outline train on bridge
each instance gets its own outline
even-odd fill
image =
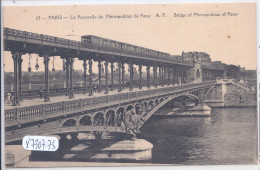
[[[81,42],[84,44],[91,46],[115,51],[130,52],[134,52],[139,54],[148,56],[153,57],[159,57],[162,59],[166,59],[166,60],[170,59],[170,54],[142,47],[134,45],[121,42],[113,40],[100,37],[92,35],[84,35],[86,36],[81,36]]]

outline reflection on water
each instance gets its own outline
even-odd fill
[[[183,164],[240,164],[257,163],[257,113],[256,108],[217,108],[212,110],[212,117],[184,117],[160,118],[152,117],[142,128],[142,133],[145,139],[149,141],[154,145],[152,159],[152,163]]]

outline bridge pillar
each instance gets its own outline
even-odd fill
[[[176,81],[175,81],[178,86],[180,84],[179,73],[179,69],[178,71],[179,67],[177,65],[175,68],[175,77]]]
[[[164,86],[164,67],[161,67],[161,86]]]
[[[98,84],[99,82],[98,88],[98,92],[102,91],[101,90],[101,61],[98,61]]]
[[[93,75],[92,69],[92,65],[93,63],[91,58],[89,61],[89,81],[90,87],[89,92],[89,96],[92,96],[93,94],[92,80],[92,73]]]
[[[182,66],[181,69],[181,84],[180,82],[181,85],[184,84],[184,71]]]
[[[119,60],[118,65],[118,84],[119,82],[118,88],[118,92],[121,92],[122,88],[121,90],[121,72],[122,64]]]
[[[128,90],[132,91],[133,89],[133,64],[131,63],[129,64],[130,78],[130,89]]]
[[[167,75],[168,71],[167,73],[167,67],[164,67],[164,78],[163,85],[167,85]]]
[[[45,54],[44,57],[45,73],[45,91],[44,98],[44,102],[46,102],[50,101],[49,94],[49,65],[48,67],[49,63],[49,55],[47,54]]]
[[[122,63],[122,89],[124,89],[125,83],[124,81],[125,69],[124,63]]]
[[[106,83],[105,86],[105,94],[108,94],[108,62],[106,59],[105,64],[105,80],[106,78],[105,83]]]
[[[161,67],[159,66],[158,70],[159,74],[158,72],[159,76],[158,81],[159,87],[161,84]]]
[[[17,71],[18,71],[17,69],[18,65],[17,67],[19,56],[20,54],[17,52],[13,52],[12,50],[12,57],[14,61],[14,93],[13,102],[13,106],[19,105],[19,101],[18,92],[17,86],[18,76]]]
[[[113,63],[112,61],[111,64],[111,91],[113,91],[114,87],[114,82],[113,81],[114,77],[113,73],[114,69],[113,66],[114,68]]]
[[[69,62],[69,58],[66,58],[66,94],[64,95],[68,96],[69,94],[69,72],[70,66],[69,68],[70,63]]]
[[[190,68],[188,68],[187,73],[187,84],[190,84]]]
[[[203,81],[207,81],[209,79],[209,75],[207,70],[204,70],[204,78],[205,80]]]
[[[22,66],[23,58],[22,60],[21,55],[18,55],[18,73],[19,87],[19,91],[18,96],[19,94],[19,99],[21,102],[22,98],[22,80],[21,82],[22,78]]]
[[[157,66],[153,66],[153,83],[154,87],[157,87]]]
[[[176,72],[174,71],[176,71],[174,66],[172,69],[172,85],[175,85],[175,76]]]
[[[139,89],[142,89],[142,64],[139,64]]]
[[[206,79],[205,77],[206,81],[209,80],[209,73],[206,69],[205,71]]]
[[[86,59],[84,56],[83,62],[84,76],[84,90],[83,94],[86,94],[87,88],[87,74],[86,76],[87,66]]]
[[[169,67],[167,67],[167,80],[168,78],[167,83],[168,87],[170,84],[170,76],[171,74],[170,73],[171,71]]]
[[[206,74],[206,72],[203,68],[202,73],[202,80],[205,81],[207,77]]]
[[[174,69],[172,67],[171,70],[170,75],[171,79],[169,83],[173,85],[174,85]]]
[[[70,85],[69,96],[70,100],[72,98],[74,98],[73,89],[73,65],[74,59],[73,58],[69,58],[70,62]]]
[[[209,71],[207,70],[205,70],[206,74],[206,80],[209,80],[210,78]]]
[[[147,88],[150,88],[150,66],[148,66],[146,67],[147,73]]]
[[[166,67],[162,67],[162,85],[163,87],[166,83]]]

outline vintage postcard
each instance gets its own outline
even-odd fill
[[[2,115],[4,132],[4,162],[6,167],[66,167],[111,166],[162,165],[223,165],[258,164],[257,72],[256,3],[201,3],[197,4],[159,4],[79,5],[19,6],[3,6],[3,48],[4,94]]]

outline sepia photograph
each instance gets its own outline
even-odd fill
[[[257,14],[255,1],[246,3],[215,3],[141,4],[60,5],[32,6],[3,6],[2,39],[3,44],[2,55],[3,66],[2,101],[2,126],[4,133],[4,166],[8,168],[33,168],[110,166],[138,166],[169,165],[173,166],[194,165],[258,165],[257,55]]]

